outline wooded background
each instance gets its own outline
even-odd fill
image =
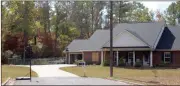
[[[1,31],[2,33],[1,38],[2,52],[9,50],[13,52],[13,54],[19,55],[23,57],[24,45],[31,44],[34,54],[34,58],[39,58],[50,57],[54,56],[59,57],[64,56],[63,51],[70,42],[75,39],[86,39],[90,37],[96,29],[109,29],[109,13],[110,6],[109,2],[101,1],[2,1],[1,6],[1,26],[2,24]],[[175,19],[180,17],[180,1],[173,3],[167,8],[165,12],[161,12],[159,11],[155,12],[150,10],[138,2],[132,1],[113,1],[113,24],[121,23],[138,22],[150,22],[157,21],[166,20],[166,22],[172,25],[176,24]],[[34,45],[34,38],[37,38],[37,45]],[[154,19],[154,16],[156,16],[157,20]]]

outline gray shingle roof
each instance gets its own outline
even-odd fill
[[[152,45],[153,47],[158,37],[158,35],[160,32],[165,23],[163,22],[153,22],[151,23],[134,23],[130,24],[128,23],[124,23],[116,25],[116,26],[113,31],[114,32],[113,37],[114,37],[119,33],[126,29],[127,30],[129,31],[134,35],[146,43],[150,46],[152,47]],[[103,46],[104,47],[109,47],[109,43],[108,43]]]
[[[96,32],[91,36],[89,40],[91,44],[92,45],[88,45],[90,46],[89,49],[95,51],[100,51],[101,47],[102,49],[103,43],[104,45],[106,41],[107,42],[109,39],[109,30],[96,30],[98,31],[94,31]]]
[[[161,31],[165,24],[165,22],[153,22],[151,23],[134,23],[128,24],[130,23],[124,23],[118,24],[114,27],[113,32],[113,37],[117,36],[120,33],[125,30],[129,31],[132,34],[136,37],[138,38],[152,48],[153,47],[155,46],[155,42],[156,42],[159,35]],[[75,40],[71,42],[68,46],[69,50],[69,52],[73,52],[90,51],[100,51],[102,47],[109,47],[109,38],[110,40],[109,34],[109,30],[96,30],[92,36],[89,39],[85,40]],[[170,26],[168,25],[170,32],[172,32],[173,35],[174,33],[175,38],[172,44],[171,45],[171,49],[179,49],[180,51],[180,26]],[[163,46],[163,44],[165,41],[161,39],[159,40],[163,41],[160,43],[159,41],[157,48],[162,49],[167,47],[167,44],[166,45],[164,44]],[[160,44],[161,46],[158,45]],[[166,38],[165,36],[164,38]],[[165,45],[166,47],[164,47]]]
[[[96,30],[92,36],[87,40],[77,40],[77,39],[72,41],[68,46],[67,48],[69,49],[69,52],[74,52],[89,51],[100,51],[101,48],[104,43],[110,39],[106,38],[109,37],[109,30]]]
[[[90,40],[85,40],[75,39],[77,40],[73,40],[67,47],[70,53],[71,52],[81,52],[81,50],[83,50],[87,48],[88,46],[88,41]]]

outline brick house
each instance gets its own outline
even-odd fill
[[[180,26],[174,26],[168,25],[164,22],[152,22],[150,23],[123,23],[115,25],[113,29],[113,57],[114,65],[118,65],[121,57],[123,60],[125,64],[126,62],[126,65],[133,66],[138,62],[144,66],[150,67],[158,65],[166,62],[166,66],[180,67]],[[83,60],[88,64],[102,64],[105,60],[109,61],[110,55],[109,46],[110,48],[109,38],[110,40],[109,34],[109,30],[98,30],[94,32],[94,33],[89,39],[83,40],[77,40],[79,39],[74,40],[67,46],[69,58],[66,58],[68,63],[72,64],[76,60]]]

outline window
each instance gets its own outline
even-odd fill
[[[92,61],[99,61],[99,57],[97,52],[93,53],[92,54]]]
[[[164,63],[170,63],[171,61],[171,52],[164,52]]]

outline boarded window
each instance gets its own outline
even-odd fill
[[[92,61],[99,61],[99,57],[97,52],[93,52],[95,53],[92,53]]]

